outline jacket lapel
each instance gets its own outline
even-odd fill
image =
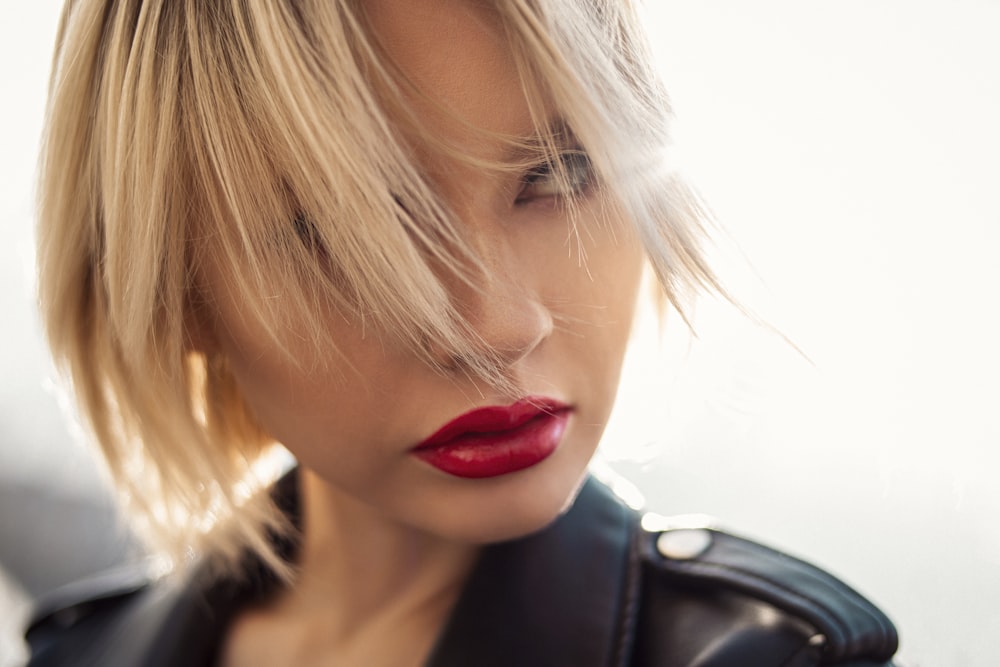
[[[602,485],[589,478],[571,510],[546,529],[527,538],[485,547],[428,662],[428,667],[503,666],[537,667],[557,665],[592,667],[624,664],[624,656],[628,656],[635,614],[638,567],[631,544],[636,517]]]

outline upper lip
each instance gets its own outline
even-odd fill
[[[444,445],[464,435],[501,432],[515,429],[542,415],[550,415],[568,409],[569,405],[556,399],[547,397],[526,397],[506,406],[488,406],[472,410],[457,417],[444,425],[427,438],[418,444],[414,449],[422,449]]]

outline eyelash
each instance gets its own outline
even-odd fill
[[[560,163],[558,167],[551,160],[529,170],[522,178],[521,186],[515,199],[515,204],[526,204],[533,201],[555,197],[572,197],[584,194],[592,184],[594,176],[593,167],[588,155],[582,149],[571,149],[558,154],[557,159]],[[542,192],[537,191],[541,183]]]

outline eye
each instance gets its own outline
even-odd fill
[[[311,221],[304,215],[300,213],[295,218],[293,222],[295,233],[301,242],[313,255],[317,259],[325,263],[328,261],[329,257],[326,247],[321,238],[319,232]]]
[[[315,251],[323,251],[323,245],[318,232],[313,223],[305,217],[305,215],[300,213],[295,218],[293,223],[296,234],[302,243],[309,249]]]
[[[560,152],[557,157],[558,162],[548,161],[529,170],[522,178],[521,187],[515,200],[515,204],[523,204],[538,200],[555,197],[573,197],[583,194],[590,186],[594,177],[592,164],[588,155],[581,149],[573,149]]]

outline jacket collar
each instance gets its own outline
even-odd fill
[[[589,478],[572,508],[547,529],[523,539],[485,547],[428,662],[428,667],[458,667],[466,665],[538,667],[556,665],[591,667],[622,664],[629,653],[637,604],[638,582],[638,559],[632,546],[636,517],[604,486]]]

